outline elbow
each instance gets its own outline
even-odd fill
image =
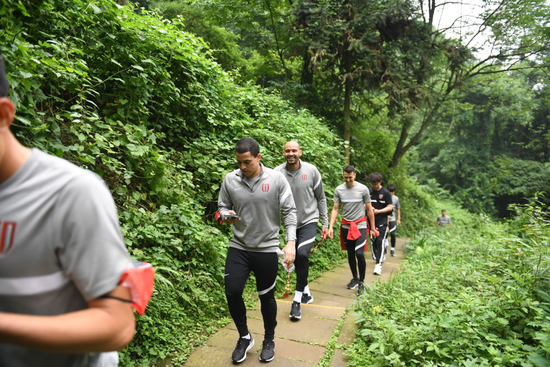
[[[108,350],[115,351],[113,350],[119,351],[125,348],[132,340],[134,336],[135,332],[135,322],[133,319],[130,324],[124,326],[111,341],[110,349]]]

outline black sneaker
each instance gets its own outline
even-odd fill
[[[359,280],[357,278],[353,278],[347,286],[347,289],[353,289],[357,288],[358,284],[359,284]]]
[[[359,296],[364,293],[365,289],[365,287],[363,283],[364,282],[359,282],[358,286],[358,290],[357,295]]]
[[[264,340],[262,350],[259,359],[262,362],[269,362],[273,360],[274,359],[275,347],[274,340]]]
[[[310,294],[304,293],[302,294],[301,303],[306,304],[310,304],[312,303],[314,299],[312,295]]]
[[[232,356],[232,361],[235,363],[239,363],[245,360],[247,355],[247,353],[254,345],[254,341],[251,335],[250,334],[250,339],[240,337],[234,350]]]
[[[395,251],[393,247],[390,252],[391,252],[391,256],[394,257],[395,255]]]
[[[291,311],[289,317],[296,320],[301,319],[301,316],[300,303],[296,301],[293,301],[291,308]]]

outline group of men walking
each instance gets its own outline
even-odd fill
[[[295,293],[290,310],[290,318],[298,321],[301,317],[301,303],[313,303],[314,298],[308,285],[309,255],[315,242],[319,218],[322,225],[322,237],[334,238],[334,225],[341,209],[342,215],[340,238],[342,249],[347,250],[352,279],[348,285],[348,289],[358,289],[358,295],[363,294],[366,269],[365,252],[367,248],[367,236],[371,238],[371,251],[376,264],[373,273],[380,276],[387,249],[387,234],[392,238],[391,256],[395,256],[395,228],[401,221],[399,199],[394,194],[395,186],[390,184],[391,192],[382,186],[383,176],[376,172],[369,176],[371,188],[355,181],[356,175],[355,168],[350,165],[343,168],[344,183],[335,189],[333,207],[329,223],[325,193],[320,173],[315,166],[301,160],[302,151],[297,141],[286,142],[283,153],[286,162],[272,170],[262,165],[259,145],[254,139],[245,137],[238,142],[235,149],[238,169],[226,175],[220,190],[218,205],[221,221],[234,225],[225,267],[225,291],[230,312],[239,333],[239,339],[232,355],[233,362],[239,363],[245,360],[248,352],[255,344],[247,326],[246,308],[242,296],[245,284],[252,271],[256,277],[256,286],[260,300],[265,332],[260,359],[264,363],[274,359],[275,351],[274,337],[275,333],[277,306],[274,293],[276,284],[279,246],[279,231],[282,211],[286,237],[286,245],[282,250],[287,266],[294,262],[297,276]]]

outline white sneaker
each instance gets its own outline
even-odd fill
[[[374,274],[376,275],[380,275],[382,270],[382,265],[380,264],[376,264],[374,268]]]
[[[386,261],[386,256],[384,255],[383,254],[382,263]]]

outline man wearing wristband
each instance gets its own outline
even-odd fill
[[[122,276],[132,265],[120,229],[115,203],[106,185],[100,177],[67,161],[38,150],[24,147],[9,129],[14,119],[15,108],[8,96],[8,83],[3,62],[0,57],[0,367],[34,367],[45,366],[68,367],[114,367],[118,365],[117,351],[123,348],[132,340],[135,329],[130,290],[119,283]]]

